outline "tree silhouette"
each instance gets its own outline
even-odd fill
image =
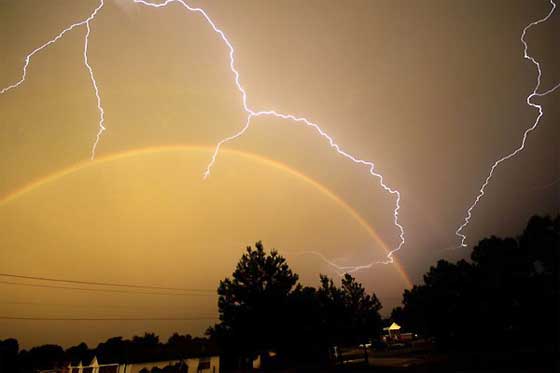
[[[34,347],[29,350],[22,350],[18,357],[19,362],[18,364],[21,372],[34,372],[41,369],[52,369],[50,368],[61,366],[65,359],[65,354],[63,348],[57,345],[48,344],[43,346]]]
[[[558,339],[560,328],[559,310],[560,300],[558,268],[560,261],[560,215],[555,218],[534,216],[530,219],[526,228],[518,238],[499,238],[494,236],[481,240],[473,249],[470,263],[462,260],[455,264],[440,260],[424,277],[424,284],[415,286],[403,293],[403,307],[393,310],[392,316],[414,331],[437,338],[438,346],[462,352],[469,351],[488,358],[498,350],[511,356],[513,351],[524,350],[524,354],[516,354],[517,360],[526,355],[530,363],[551,361],[550,356],[560,353]],[[539,356],[530,358],[529,351]]]
[[[16,371],[18,355],[19,351],[19,345],[17,340],[13,339],[8,339],[4,340],[0,340],[0,372],[14,372]]]
[[[286,323],[285,319],[288,297],[293,290],[298,280],[298,276],[292,272],[285,259],[273,249],[269,254],[265,252],[263,245],[260,241],[255,244],[255,249],[248,247],[238,263],[231,277],[220,282],[218,289],[218,307],[221,322],[208,332],[237,354],[248,357],[259,351],[272,348],[277,345],[276,341],[283,339],[282,335],[285,330]]]
[[[218,289],[219,301],[220,323],[209,329],[209,334],[216,339],[229,356],[229,363],[241,367],[247,367],[256,354],[273,349],[283,361],[318,361],[328,356],[329,347],[335,344],[343,344],[361,342],[378,335],[381,322],[379,312],[381,305],[375,294],[368,295],[362,285],[347,273],[342,279],[341,286],[337,287],[332,280],[325,276],[320,276],[321,286],[318,290],[298,284],[298,276],[291,271],[283,257],[273,250],[269,255],[265,252],[261,242],[257,242],[255,250],[249,246],[241,258],[231,278],[221,281]]]
[[[378,336],[381,325],[381,318],[379,311],[382,307],[380,302],[375,294],[367,295],[362,285],[355,280],[351,275],[345,274],[341,281],[341,287],[337,288],[334,284],[333,280],[323,275],[320,276],[321,286],[317,292],[318,297],[322,310],[323,323],[328,340],[332,344],[346,344],[362,342],[366,342],[368,338]]]
[[[77,364],[81,361],[85,364],[89,363],[93,358],[93,354],[86,344],[82,342],[79,345],[68,348],[65,352],[66,360],[72,364]]]

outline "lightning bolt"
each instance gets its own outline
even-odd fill
[[[104,0],[100,0],[99,4],[87,18],[78,22],[74,23],[63,30],[53,38],[32,51],[25,57],[21,78],[16,82],[0,90],[0,95],[18,87],[24,83],[27,77],[28,70],[31,60],[34,56],[59,40],[67,33],[78,27],[85,25],[87,30],[84,42],[84,49],[83,53],[84,57],[84,63],[89,72],[93,85],[97,99],[97,106],[100,114],[99,125],[99,131],[92,150],[92,160],[95,155],[95,149],[101,134],[105,129],[104,124],[104,111],[101,105],[101,101],[97,83],[94,77],[93,71],[88,62],[88,58],[87,54],[88,50],[88,41],[90,33],[90,22],[96,17],[98,13],[104,5]]]
[[[251,108],[248,104],[248,96],[245,89],[240,82],[240,75],[236,67],[235,58],[235,50],[232,44],[224,32],[220,29],[203,9],[192,7],[183,0],[167,0],[161,3],[154,3],[144,0],[132,0],[137,3],[156,8],[164,7],[172,3],[177,3],[181,5],[189,11],[200,14],[220,37],[226,45],[229,50],[229,67],[234,76],[236,86],[241,95],[243,108],[247,116],[244,126],[236,133],[219,141],[217,145],[210,161],[204,173],[204,178],[209,177],[211,170],[217,159],[217,157],[222,146],[240,137],[250,128],[251,120],[257,117],[263,117],[267,116],[282,119],[292,123],[307,126],[313,128],[316,132],[328,142],[329,146],[335,150],[338,154],[355,163],[366,167],[369,173],[378,179],[381,187],[387,192],[395,196],[395,207],[393,211],[393,221],[399,232],[400,241],[397,247],[388,253],[386,260],[373,262],[363,266],[337,266],[331,261],[326,261],[329,265],[333,266],[339,270],[348,271],[356,271],[362,269],[369,268],[374,264],[380,263],[386,264],[393,263],[393,254],[397,251],[401,249],[405,242],[404,228],[399,222],[399,218],[400,200],[401,196],[399,191],[390,187],[385,183],[382,175],[375,170],[375,166],[373,162],[361,159],[345,151],[317,124],[306,118],[278,112],[274,110],[264,110],[258,111]],[[315,253],[323,258],[319,253]]]
[[[92,67],[89,63],[88,56],[89,38],[91,30],[90,25],[90,19],[86,23],[86,27],[87,31],[84,40],[84,49],[83,51],[84,63],[89,73],[90,79],[92,83],[97,101],[97,107],[99,114],[99,119],[98,130],[95,141],[92,147],[91,154],[92,161],[95,157],[96,148],[99,142],[102,134],[106,129],[104,125],[105,119],[105,113],[102,104],[97,81],[96,81]],[[104,6],[104,0],[100,0],[100,7]]]
[[[393,254],[402,248],[405,243],[405,235],[403,226],[399,222],[399,215],[401,195],[399,191],[388,186],[384,181],[383,175],[377,171],[373,162],[361,159],[342,149],[340,145],[317,124],[306,118],[271,110],[255,110],[248,105],[248,96],[240,81],[240,75],[235,62],[235,49],[226,35],[202,8],[192,7],[184,0],[166,0],[160,3],[154,3],[144,0],[132,0],[135,4],[140,4],[154,8],[162,8],[172,3],[177,3],[189,11],[203,17],[208,24],[224,43],[229,51],[229,67],[234,77],[235,84],[241,96],[242,106],[247,116],[243,127],[236,133],[219,141],[204,174],[204,178],[209,177],[222,146],[242,136],[250,127],[253,118],[262,117],[272,117],[284,120],[293,124],[310,127],[318,133],[328,144],[338,154],[354,163],[365,167],[371,176],[377,178],[381,187],[395,198],[395,206],[393,210],[393,222],[399,233],[400,243],[387,254],[386,260],[374,261],[364,265],[350,266],[341,266],[328,259],[318,252],[306,252],[318,256],[328,264],[342,273],[350,273],[369,268],[376,264],[389,264],[394,262]],[[105,130],[105,114],[102,104],[100,90],[88,58],[89,37],[91,33],[91,22],[104,5],[104,0],[100,0],[99,4],[87,18],[71,25],[62,31],[52,39],[34,50],[25,57],[22,75],[20,80],[9,86],[0,90],[1,95],[23,84],[26,79],[29,65],[33,56],[44,49],[55,43],[67,33],[76,28],[85,25],[86,29],[83,52],[84,64],[88,72],[95,93],[99,115],[98,131],[90,154],[93,160],[96,149],[102,135]],[[469,208],[464,223],[456,230],[456,235],[461,238],[461,246],[465,246],[466,236],[461,233],[470,221],[472,211],[484,194],[485,189],[493,175],[495,169],[503,162],[511,158],[524,149],[526,138],[538,125],[543,113],[542,106],[531,102],[532,98],[546,95],[556,90],[560,84],[542,93],[538,93],[542,73],[539,62],[527,54],[528,45],[525,40],[525,35],[530,28],[546,21],[552,14],[556,6],[553,0],[549,0],[553,7],[546,17],[531,23],[524,28],[521,38],[524,48],[524,57],[536,65],[538,72],[537,83],[533,91],[527,98],[527,104],[537,109],[539,113],[534,123],[524,133],[521,145],[514,151],[495,162],[492,167],[474,202]]]
[[[458,228],[455,233],[460,239],[460,247],[465,247],[468,245],[465,243],[467,236],[461,232],[468,226],[472,217],[472,212],[482,198],[485,194],[485,190],[494,174],[497,167],[504,162],[514,157],[519,153],[524,150],[528,135],[537,128],[544,113],[542,106],[531,101],[535,97],[541,97],[550,94],[560,87],[559,83],[543,93],[538,92],[541,84],[542,70],[539,62],[534,58],[528,54],[528,46],[525,37],[529,29],[542,23],[547,21],[551,17],[555,10],[556,4],[553,0],[549,0],[552,7],[548,14],[544,17],[528,24],[523,30],[520,39],[523,46],[523,57],[528,60],[536,66],[537,70],[537,75],[536,84],[531,93],[527,96],[526,101],[527,105],[538,110],[538,114],[531,126],[524,131],[520,145],[513,151],[500,158],[494,162],[475,199],[468,209],[463,223]]]

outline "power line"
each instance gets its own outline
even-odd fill
[[[156,304],[144,305],[136,305],[130,304],[126,305],[122,304],[109,304],[101,303],[103,304],[89,303],[56,303],[37,301],[20,301],[0,300],[0,305],[17,306],[36,306],[40,307],[71,308],[115,310],[132,311],[141,311],[148,312],[162,309],[162,307],[170,308],[169,303],[163,303],[157,302]],[[175,307],[181,307],[180,305]]]
[[[109,293],[135,294],[148,295],[154,295],[177,296],[211,296],[214,294],[206,293],[174,293],[152,292],[146,292],[125,290],[109,289],[86,288],[80,287],[71,287],[51,285],[41,284],[36,284],[20,283],[5,281],[0,281],[0,284],[19,286],[33,287],[38,288],[47,288],[62,289],[80,291],[102,292]]]
[[[180,318],[182,317],[175,318],[171,317],[167,318],[166,317],[158,318],[118,318],[120,317],[112,318],[75,318],[43,317],[24,317],[0,316],[0,320],[11,320],[34,321],[196,321],[213,320],[217,320],[219,317],[190,317]]]
[[[214,289],[191,288],[169,287],[150,285],[128,284],[122,283],[99,282],[57,278],[43,277],[31,276],[15,274],[5,273],[0,273],[0,277],[10,277],[15,278],[35,280],[57,282],[80,284],[102,286],[122,287],[133,288],[145,289],[164,290],[179,291],[198,292],[208,292],[215,293]]]

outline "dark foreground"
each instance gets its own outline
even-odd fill
[[[497,353],[483,356],[472,354],[446,354],[427,351],[415,351],[411,349],[406,349],[398,351],[368,352],[367,363],[363,353],[356,348],[346,361],[336,365],[325,367],[310,365],[280,369],[252,370],[251,372],[297,373],[318,372],[332,373],[359,372],[392,373],[510,373],[547,373],[560,372],[560,356],[556,358],[553,354],[543,355],[537,352]],[[232,372],[245,372],[241,370]]]

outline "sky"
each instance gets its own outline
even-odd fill
[[[77,28],[32,58],[25,84],[0,96],[0,273],[39,277],[205,290],[201,292],[104,287],[0,277],[0,317],[190,319],[108,321],[0,320],[0,338],[17,337],[24,348],[43,343],[76,344],[83,340],[92,346],[110,337],[153,331],[165,338],[174,331],[201,335],[217,315],[215,290],[220,280],[231,274],[245,247],[261,239],[267,249],[278,249],[305,284],[317,286],[320,272],[336,278],[333,268],[308,251],[315,251],[341,265],[358,265],[380,260],[399,243],[399,232],[393,224],[394,200],[364,168],[341,157],[314,130],[280,119],[256,118],[245,135],[224,147],[208,179],[201,178],[217,142],[241,129],[246,117],[229,66],[227,47],[203,18],[176,5],[154,10],[125,0],[108,0],[91,26],[88,57],[100,89],[107,127],[97,148],[96,161],[89,158],[98,129],[96,100],[83,59],[84,27]],[[532,214],[555,214],[560,211],[559,110],[557,92],[536,100],[545,110],[539,127],[529,137],[525,151],[499,167],[465,232],[469,246],[461,249],[455,233],[494,161],[518,147],[524,130],[532,124],[537,113],[524,102],[536,83],[536,67],[524,59],[520,37],[523,27],[550,12],[548,1],[356,1],[349,3],[316,0],[275,2],[214,0],[191,2],[204,8],[234,45],[237,68],[251,108],[276,110],[305,117],[321,125],[347,152],[374,162],[387,184],[401,192],[400,221],[405,230],[406,244],[395,255],[396,263],[363,270],[354,275],[383,301],[385,315],[400,301],[403,290],[418,282],[435,260],[466,258],[476,241],[490,235],[517,235]],[[99,2],[60,0],[0,0],[0,88],[19,81],[25,56],[72,23],[87,17]],[[541,62],[544,91],[560,81],[558,41],[560,22],[558,12],[528,33],[529,53]],[[69,286],[111,290],[102,292],[60,288]]]

